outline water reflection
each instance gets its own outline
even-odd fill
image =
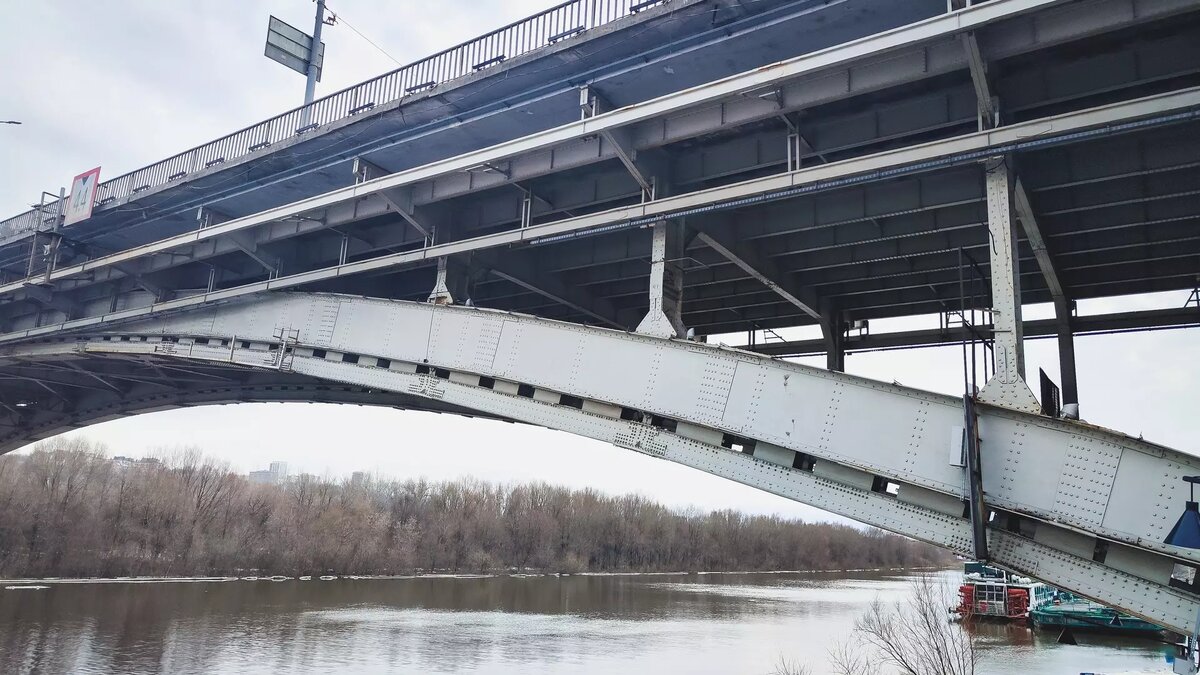
[[[826,672],[825,648],[848,635],[855,619],[876,598],[893,603],[910,592],[905,578],[879,574],[848,576],[760,575],[598,576],[260,582],[54,585],[45,590],[0,591],[0,673],[297,673],[301,672],[490,673],[768,673],[781,655],[811,664],[815,673]],[[1097,672],[1111,673],[1164,672],[1166,647],[1146,641],[1080,635],[1080,646],[1056,645],[1054,634],[1035,633],[1024,627],[984,624],[975,628],[983,646],[982,675]]]

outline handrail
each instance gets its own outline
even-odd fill
[[[307,133],[323,125],[349,118],[457,78],[477,72],[525,54],[670,0],[569,0],[559,5],[423,59],[337,92],[151,165],[100,183],[96,197],[100,206],[183,178],[190,174],[267,149],[273,144]],[[35,230],[52,221],[57,210],[53,201],[41,212],[34,209],[0,222],[0,240]]]

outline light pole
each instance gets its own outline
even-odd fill
[[[308,105],[313,101],[317,76],[317,67],[316,60],[320,49],[322,29],[324,22],[325,0],[316,0],[316,12],[309,60],[306,73],[307,78],[305,91],[304,106]]]

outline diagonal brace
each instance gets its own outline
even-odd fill
[[[818,306],[816,295],[809,289],[796,288],[794,284],[788,281],[771,259],[762,256],[748,245],[711,226],[702,226],[698,228],[697,238],[716,251],[745,272],[761,282],[771,290],[787,301],[818,321],[822,319]]]
[[[475,255],[474,261],[491,271],[496,276],[593,318],[602,324],[623,330],[628,328],[617,319],[617,311],[607,299],[596,297],[580,287],[568,285],[555,275],[540,271],[535,258],[527,252],[509,252],[503,259],[490,252]]]
[[[278,265],[271,262],[260,253],[257,242],[250,236],[242,232],[231,232],[226,235],[236,247],[263,267],[272,275],[278,274]]]
[[[636,163],[636,151],[633,145],[631,132],[624,128],[616,128],[601,130],[601,134],[612,147],[618,158],[642,189],[644,196],[653,197],[653,181]]]
[[[411,186],[380,191],[381,198],[409,224],[426,238],[433,239],[433,226],[417,215],[415,206],[413,202]]]

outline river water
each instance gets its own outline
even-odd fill
[[[714,574],[710,575],[364,579],[150,583],[52,584],[41,590],[0,590],[0,673],[476,673],[521,674],[699,673],[768,675],[782,657],[807,664],[813,675],[827,673],[827,646],[849,637],[855,619],[875,600],[899,602],[912,590],[907,577],[884,574]],[[1169,673],[1168,647],[1147,640],[1079,635],[1079,646],[1056,645],[1055,636],[1021,627],[992,625],[981,629],[980,675],[1062,673]]]

